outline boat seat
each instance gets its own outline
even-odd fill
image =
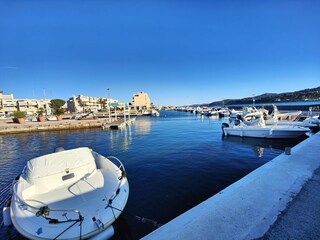
[[[74,183],[80,180],[88,177],[96,171],[96,165],[95,160],[90,149],[88,148],[78,148],[71,150],[67,150],[60,152],[46,155],[30,160],[27,164],[26,176],[26,180],[30,185],[34,185],[35,191],[39,193],[42,193]],[[29,191],[33,191],[31,188]]]
[[[23,199],[33,206],[36,207],[47,205],[52,209],[78,209],[82,208],[83,204],[86,204],[87,210],[81,213],[86,214],[87,211],[92,211],[92,209],[98,209],[106,205],[108,200],[116,190],[118,186],[118,180],[117,175],[110,171],[106,170],[96,170],[95,173],[86,179],[82,179],[59,188],[52,189],[51,191],[46,193],[42,193],[34,189],[38,187],[34,185],[28,188],[23,191]],[[87,203],[91,203],[94,202],[96,203],[91,205]]]

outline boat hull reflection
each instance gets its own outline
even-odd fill
[[[236,136],[224,136],[223,135],[222,140],[228,142],[233,142],[239,144],[247,145],[252,147],[253,151],[257,154],[258,157],[262,157],[265,148],[266,149],[270,149],[271,151],[278,152],[280,153],[284,151],[286,147],[290,147],[290,148],[296,145],[307,138],[309,137],[305,136],[302,136],[298,138],[294,139],[271,139],[249,138],[240,138]]]

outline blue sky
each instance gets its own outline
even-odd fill
[[[161,105],[179,105],[210,102],[230,98],[240,98],[270,92],[278,93],[320,86],[320,1],[280,1],[257,1],[153,0],[104,0],[97,1],[65,0],[0,0],[0,90],[7,94],[13,93],[16,98],[44,98],[44,92],[47,98],[61,98],[66,100],[71,96],[80,94],[99,97],[107,97],[109,87],[111,97],[124,102],[131,101],[132,94],[141,91],[147,92],[154,103]]]

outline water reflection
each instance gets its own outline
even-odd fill
[[[124,151],[128,150],[132,142],[132,128],[131,124],[120,129],[114,130],[110,130],[109,133],[110,144],[109,145],[110,149],[117,149],[120,145],[120,149],[121,149]]]
[[[262,157],[265,150],[265,149],[269,149],[271,152],[280,153],[284,152],[285,148],[288,147],[292,147],[296,145],[303,140],[307,138],[308,137],[304,137],[295,139],[270,139],[248,138],[242,138],[234,136],[224,136],[223,135],[222,140],[226,142],[232,142],[237,144],[241,144],[251,146],[251,148],[257,156],[257,157],[261,158]]]
[[[263,155],[264,148],[260,146],[254,146],[253,149],[257,156],[257,157],[261,158]]]
[[[136,120],[134,123],[135,127],[135,133],[138,135],[149,135],[150,133],[151,126],[151,122],[149,118],[143,118],[145,117],[137,119]]]

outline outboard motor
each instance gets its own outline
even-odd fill
[[[222,129],[222,134],[223,132],[222,136],[224,137],[225,136],[224,129],[225,127],[229,127],[229,124],[224,122],[224,124],[223,122],[221,127]]]
[[[223,124],[222,122],[222,127],[221,125],[222,131],[225,127],[229,127],[229,124],[224,122]]]

